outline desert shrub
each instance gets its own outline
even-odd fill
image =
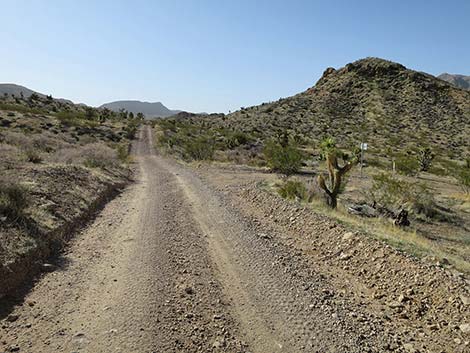
[[[288,199],[303,201],[310,201],[311,197],[311,193],[308,192],[307,188],[303,182],[296,180],[287,180],[278,186],[278,192],[281,197]]]
[[[469,168],[464,167],[459,169],[456,173],[456,178],[460,186],[464,193],[469,194],[470,194],[470,168]]]
[[[225,146],[226,148],[230,149],[243,145],[247,144],[251,139],[249,135],[243,132],[239,131],[235,131],[235,132],[228,133],[224,138]]]
[[[131,140],[135,138],[137,132],[138,126],[138,125],[137,121],[133,120],[132,120],[124,127],[124,131],[126,132],[126,138]]]
[[[101,143],[91,143],[93,144],[88,144],[82,147],[81,150],[83,160],[83,164],[88,167],[95,168],[102,168],[111,167],[117,165],[117,152],[111,148]]]
[[[23,154],[19,148],[10,144],[0,143],[0,165],[4,167],[6,169],[10,169],[17,165],[19,163],[24,161],[24,157]]]
[[[2,134],[2,142],[3,142],[10,145],[14,145],[20,148],[23,148],[30,145],[31,143],[31,138],[27,135],[15,132],[14,132],[7,131]]]
[[[299,151],[295,145],[289,143],[285,146],[283,146],[279,143],[272,140],[266,144],[263,152],[268,165],[271,170],[287,175],[291,175],[299,171],[303,161],[303,154]]]
[[[403,155],[404,156],[399,156],[397,157],[395,162],[398,173],[409,176],[413,176],[417,174],[418,170],[419,167],[416,159],[411,156]]]
[[[27,191],[26,188],[15,182],[2,178],[0,181],[0,214],[7,217],[12,218],[17,218],[22,216],[23,212],[27,205],[28,201]]]
[[[67,164],[82,164],[91,168],[103,168],[117,166],[119,162],[117,151],[101,143],[92,143],[79,147],[72,147],[59,149],[51,158],[53,162]]]
[[[27,148],[24,152],[25,152],[26,158],[28,162],[35,163],[41,163],[43,159],[40,153],[36,150],[31,148]]]
[[[18,104],[0,103],[0,110],[7,111],[15,111],[21,113],[43,114],[47,113],[46,111],[42,109],[29,107],[22,104]]]
[[[431,149],[432,148],[426,147],[425,148],[421,148],[418,153],[417,158],[419,166],[420,171],[427,171],[430,169],[432,162],[435,157],[435,155]]]
[[[201,136],[196,138],[191,138],[185,141],[183,145],[183,153],[185,158],[191,160],[211,160],[213,157],[215,151],[214,142],[210,137]]]
[[[37,134],[29,134],[29,135],[13,132],[5,132],[2,137],[1,140],[6,143],[18,147],[26,157],[29,162],[40,163],[43,159],[40,153],[49,153],[54,151],[60,147],[66,144],[66,143],[56,138],[52,138],[45,133]]]
[[[393,211],[403,208],[407,208],[416,214],[420,214],[430,218],[438,218],[439,212],[434,196],[430,189],[424,183],[413,183],[407,182],[388,173],[381,173],[373,177],[373,184],[370,192],[370,196],[373,202],[386,208]]]
[[[57,113],[56,112],[56,116],[62,125],[67,126],[81,126],[84,119],[84,115],[85,114],[76,112],[68,111],[61,111]]]
[[[128,163],[129,161],[129,145],[127,144],[119,144],[116,149],[118,158],[122,163]]]

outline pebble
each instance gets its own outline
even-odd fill
[[[51,264],[47,263],[45,263],[41,265],[41,269],[45,272],[51,272],[55,270],[55,266]]]
[[[6,320],[9,322],[15,322],[17,319],[18,321],[19,315],[15,314],[11,314],[9,315],[8,316]]]
[[[463,333],[467,333],[470,332],[470,324],[466,323],[465,324],[461,324],[459,327],[460,329]]]
[[[416,350],[412,344],[411,343],[407,343],[402,345],[406,352],[408,352],[412,353],[416,352]]]
[[[464,296],[465,295],[460,295],[460,298],[463,304],[466,305],[470,305],[470,297]]]

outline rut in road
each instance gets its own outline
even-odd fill
[[[382,331],[379,320],[371,314],[363,313],[364,320],[358,321],[348,315],[352,309],[361,311],[345,298],[338,297],[327,279],[285,246],[258,232],[225,203],[223,196],[216,192],[188,168],[156,154],[152,146],[152,130],[145,126],[133,151],[138,165],[137,182],[105,207],[98,218],[75,238],[62,260],[66,266],[41,278],[14,313],[19,317],[15,322],[2,321],[1,335],[5,349],[18,346],[24,352],[199,352],[203,351],[242,352],[353,352],[383,351],[391,339]]]

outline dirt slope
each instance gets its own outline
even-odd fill
[[[1,304],[0,351],[43,352],[348,352],[415,351],[414,338],[421,344],[426,338],[412,337],[416,332],[409,323],[385,326],[381,313],[357,298],[354,288],[349,292],[339,285],[341,278],[335,278],[322,266],[307,261],[305,254],[279,237],[275,228],[259,229],[260,220],[244,216],[240,205],[228,197],[230,189],[216,190],[209,182],[189,169],[155,154],[150,146],[151,132],[148,128],[142,131],[134,152],[137,163],[137,182],[107,206],[96,220],[77,236],[59,262],[57,270],[43,276],[30,292],[12,306],[4,300]],[[456,343],[450,334],[444,342],[429,341],[424,351],[440,352],[449,347],[455,352],[465,352],[465,340]]]

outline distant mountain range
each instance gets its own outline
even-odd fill
[[[171,110],[165,106],[160,102],[143,102],[135,100],[122,100],[108,103],[101,105],[100,108],[107,108],[113,111],[117,112],[123,109],[129,112],[136,114],[140,112],[143,113],[146,118],[167,117],[174,115],[182,111],[180,110]]]
[[[448,82],[452,84],[457,87],[465,89],[470,89],[470,76],[466,76],[457,74],[452,74],[444,73],[440,75],[437,77]]]
[[[135,100],[119,100],[101,105],[100,108],[106,108],[117,112],[123,109],[129,112],[136,114],[140,112],[143,113],[146,118],[167,117],[180,113],[182,110],[172,110],[163,105],[161,102],[143,102]],[[46,94],[41,93],[20,85],[8,83],[0,84],[0,95],[2,96],[6,94],[10,96],[29,98],[34,93],[42,98],[46,98]],[[72,101],[64,99],[57,99],[53,98],[64,103],[73,103]],[[78,104],[83,106],[85,104]]]
[[[46,95],[35,91],[20,85],[8,83],[4,83],[6,84],[0,84],[0,95],[3,95],[2,96],[6,94],[10,96],[21,97],[22,94],[24,98],[28,98],[34,93],[38,95],[38,96],[42,98],[46,98]],[[72,103],[72,101],[65,99],[58,99],[54,97],[57,100],[66,103]]]

